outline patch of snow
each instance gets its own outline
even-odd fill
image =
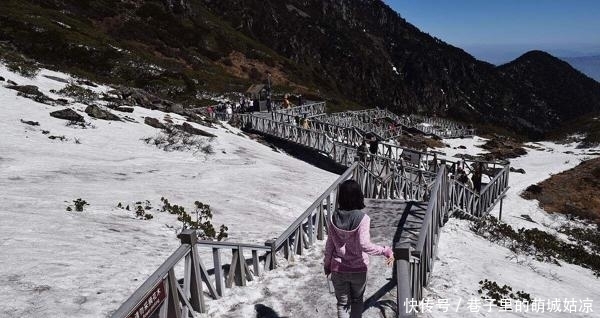
[[[179,245],[175,235],[180,223],[175,216],[156,211],[163,196],[172,202],[190,209],[196,200],[211,205],[215,225],[226,224],[229,228],[230,240],[261,243],[279,234],[335,180],[337,176],[273,150],[240,134],[239,130],[227,125],[218,129],[200,127],[218,136],[212,143],[216,153],[207,157],[183,152],[166,152],[144,143],[140,139],[157,135],[160,131],[142,123],[145,117],[163,119],[165,113],[138,107],[129,115],[140,123],[102,121],[88,117],[83,111],[85,105],[75,103],[72,107],[96,128],[78,129],[67,127],[66,122],[49,116],[50,112],[64,108],[50,106],[17,96],[17,92],[0,86],[0,103],[2,107],[0,149],[0,267],[0,317],[104,317],[117,308]],[[47,95],[51,89],[60,90],[65,84],[40,76],[33,79],[24,78],[0,66],[0,75],[21,84],[37,85]],[[145,200],[152,202],[154,219],[148,221],[136,219],[134,213],[116,208],[117,203],[131,204]],[[90,203],[84,212],[66,212],[65,207],[79,197]],[[49,130],[51,135],[64,135],[68,140],[64,142],[49,139],[41,130]],[[43,70],[39,73],[71,79],[67,74]],[[38,121],[40,126],[27,126],[20,119]],[[176,124],[184,120],[181,116],[170,114]]]

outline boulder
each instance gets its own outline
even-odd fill
[[[522,168],[516,169],[512,167],[510,167],[510,172],[512,172],[524,174],[526,173],[524,169]]]
[[[43,95],[43,93],[39,91],[38,87],[33,85],[11,85],[6,87],[13,90],[15,90],[26,95]]]
[[[165,125],[161,123],[158,119],[150,117],[147,117],[144,119],[144,123],[152,127],[160,129],[165,129],[166,127]]]
[[[134,109],[133,107],[129,107],[121,106],[113,104],[108,104],[107,107],[113,110],[121,112],[131,113],[135,110]]]
[[[20,121],[25,124],[33,126],[40,126],[39,122],[35,121],[30,121],[21,119]]]
[[[4,77],[0,76],[0,81],[5,81]]]
[[[73,110],[69,108],[67,108],[62,110],[56,111],[50,113],[50,116],[61,119],[68,120],[74,122],[84,122],[84,117],[79,114]]]
[[[190,134],[197,135],[199,135],[207,137],[218,137],[215,135],[207,132],[201,129],[193,127],[193,126],[186,122],[181,125],[176,127]]]
[[[86,113],[90,116],[99,119],[106,120],[121,121],[120,117],[119,117],[108,111],[103,109],[96,105],[89,105],[85,110]]]
[[[18,91],[18,96],[19,96],[31,99],[37,102],[46,104],[50,105],[54,105],[54,100],[46,95],[40,91],[37,86],[31,85],[8,85],[7,88]]]
[[[178,114],[182,114],[184,111],[184,109],[182,105],[180,104],[173,104],[168,107],[168,112],[170,112]]]

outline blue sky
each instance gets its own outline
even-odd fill
[[[383,0],[408,21],[422,30],[451,44],[462,48],[476,57],[496,64],[509,61],[532,49],[542,49],[558,56],[573,56],[600,55],[600,0]]]

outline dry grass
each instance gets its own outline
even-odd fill
[[[557,213],[570,214],[589,219],[600,225],[600,158],[585,161],[574,168],[553,176],[538,184],[530,186],[522,193],[522,197],[529,199],[537,199],[541,207],[548,212]]]

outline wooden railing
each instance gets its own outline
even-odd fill
[[[200,260],[196,246],[197,240],[196,232],[189,230],[184,230],[179,236],[182,244],[119,308],[112,314],[112,318],[126,318],[149,317],[156,313],[161,317],[176,318],[192,316],[196,317],[196,312],[205,312],[205,303],[203,291],[203,280],[207,281],[208,275]],[[183,284],[180,283],[174,267],[183,262],[184,266],[183,275],[179,275],[183,280]],[[209,291],[214,292],[213,288],[209,285]]]
[[[397,297],[397,313],[400,318],[417,314],[412,311],[423,297],[423,288],[427,286],[435,261],[440,234],[451,204],[449,192],[451,184],[445,166],[442,166],[439,170],[430,196],[426,212],[415,244],[404,241],[394,242],[394,253],[396,261]]]
[[[478,194],[476,190],[470,188],[456,180],[452,180],[453,185],[451,189],[451,201],[454,208],[460,211],[468,214],[474,217],[481,217],[486,215],[494,208],[497,203],[500,203],[500,216],[501,218],[503,198],[510,187],[508,185],[510,169],[510,164],[506,164],[500,168],[496,174],[490,181]]]
[[[312,115],[316,115],[325,113],[326,109],[325,102],[315,102],[317,103],[305,104],[305,105],[288,108],[287,109],[283,108],[276,110],[276,112],[286,114],[292,116],[302,116],[306,115],[308,116]]]
[[[457,209],[476,217],[485,216],[503,198],[508,188],[509,164],[504,162],[473,162],[482,165],[492,165],[491,170],[497,172],[487,185],[478,193],[449,177],[449,170],[465,164],[465,160],[451,161],[441,160],[434,154],[410,150],[419,156],[417,165],[405,159],[407,150],[395,145],[382,143],[376,155],[360,156],[352,145],[356,143],[360,134],[355,134],[346,127],[325,123],[316,124],[309,130],[288,122],[293,115],[284,112],[271,118],[267,118],[250,114],[237,114],[244,124],[248,124],[261,133],[284,139],[321,152],[336,162],[349,168],[322,194],[277,238],[265,241],[265,245],[227,242],[198,241],[195,231],[185,230],[180,234],[182,244],[133,294],[111,317],[117,318],[134,317],[148,317],[155,312],[161,317],[175,318],[192,316],[207,311],[203,293],[205,285],[210,297],[216,299],[225,295],[225,289],[234,286],[243,286],[261,273],[261,269],[272,270],[278,266],[278,252],[284,259],[291,260],[313,245],[316,240],[324,240],[328,216],[334,211],[339,185],[346,180],[353,178],[360,184],[366,198],[429,201],[416,243],[395,242],[398,314],[404,317],[411,302],[420,300],[432,270],[441,229],[450,209]],[[201,261],[199,255],[199,248],[211,255],[213,268],[207,271]],[[384,110],[362,111],[359,116],[381,116]],[[183,262],[183,271],[179,280],[174,268]],[[322,111],[319,105],[302,106],[309,111]],[[222,263],[222,256],[230,253],[231,261]]]

